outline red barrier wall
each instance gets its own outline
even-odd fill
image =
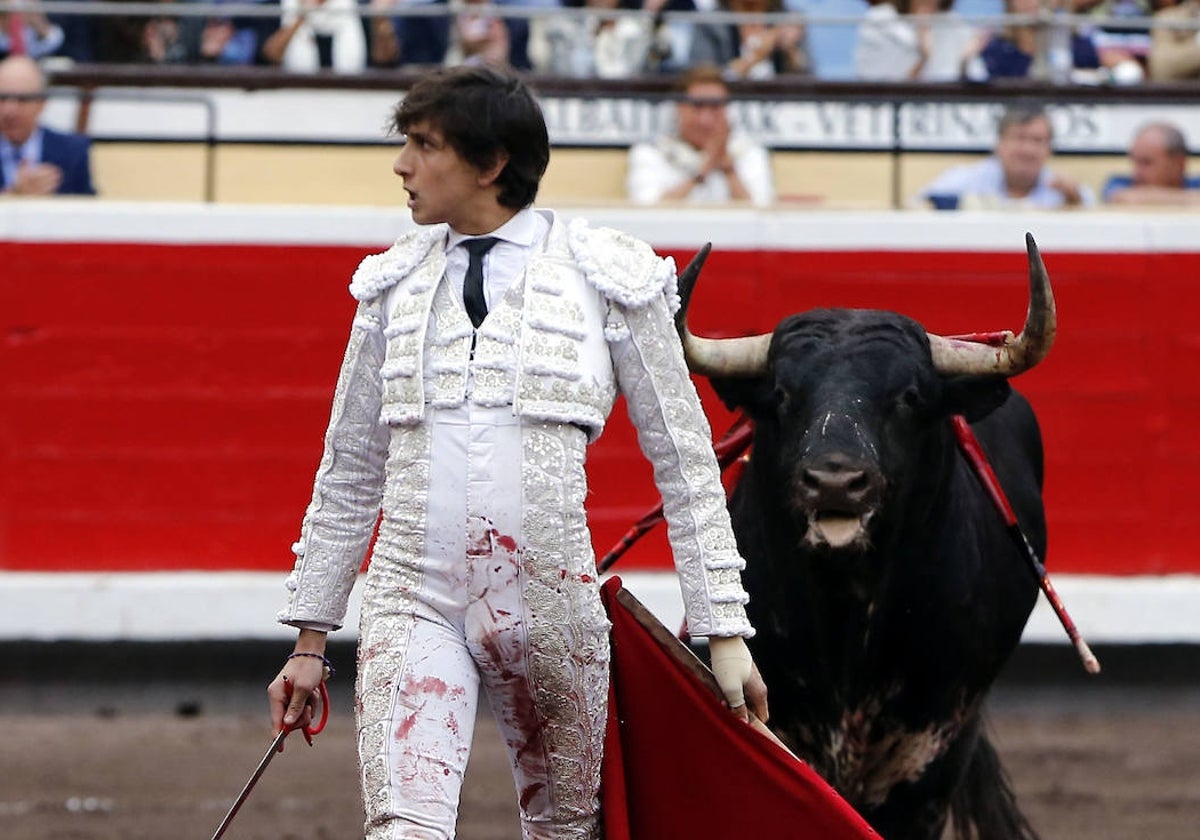
[[[377,246],[264,246],[0,242],[0,401],[0,569],[16,570],[286,569],[317,461],[331,393],[353,308],[345,286],[360,257]],[[1038,411],[1046,441],[1050,545],[1048,564],[1052,570],[1112,574],[1200,572],[1191,537],[1200,511],[1193,489],[1200,453],[1194,430],[1200,420],[1200,332],[1193,321],[1200,302],[1200,253],[1089,253],[1046,252],[1060,311],[1059,341],[1044,365],[1016,381]],[[1020,327],[1026,305],[1025,261],[1021,253],[956,252],[725,250],[712,254],[693,307],[696,331],[730,335],[769,330],[785,314],[812,306],[859,306],[898,310],[943,333]],[[618,410],[590,458],[595,545],[602,554],[657,498],[623,413]],[[662,535],[653,535],[620,562],[623,569],[666,565]],[[718,435],[730,419],[702,384],[702,394]],[[692,250],[662,249],[684,262]]]

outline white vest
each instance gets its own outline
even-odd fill
[[[472,356],[472,327],[458,294],[445,277],[444,225],[421,229],[401,237],[389,251],[365,258],[352,279],[350,292],[365,305],[358,317],[377,322],[388,342],[381,374],[383,385],[381,420],[391,426],[421,423],[427,406],[454,407],[468,400],[487,406],[511,405],[518,416],[545,421],[570,423],[587,428],[590,441],[599,437],[617,392],[607,342],[621,339],[625,329],[620,307],[642,307],[661,294],[672,296],[672,311],[678,308],[673,260],[659,258],[647,244],[615,230],[589,227],[582,219],[567,226],[555,219],[543,245],[535,249],[524,272],[479,328]],[[383,300],[392,300],[391,312],[383,312]]]

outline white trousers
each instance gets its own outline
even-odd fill
[[[471,745],[479,687],[483,685],[509,752],[525,840],[594,840],[598,837],[599,783],[608,692],[608,622],[600,605],[594,562],[584,514],[583,433],[569,425],[526,424],[513,416],[511,407],[487,408],[467,404],[459,408],[432,410],[421,429],[397,431],[389,457],[384,515],[367,579],[360,633],[358,702],[359,744],[368,840],[439,840],[454,837],[459,795]]]

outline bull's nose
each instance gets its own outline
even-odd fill
[[[858,466],[835,462],[828,462],[818,466],[802,469],[801,480],[805,501],[815,509],[830,510],[859,511],[871,502],[878,483],[874,471]]]

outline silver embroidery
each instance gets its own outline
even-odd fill
[[[566,425],[532,426],[525,431],[522,480],[525,503],[522,525],[527,545],[523,569],[527,579],[525,595],[529,610],[529,667],[537,704],[547,719],[543,737],[548,747],[549,776],[556,817],[551,837],[599,840],[595,817],[599,809],[600,772],[607,707],[609,663],[608,636],[609,624],[599,600],[593,551],[584,513],[586,477],[583,469],[586,441],[578,429]]]
[[[391,835],[387,827],[394,812],[390,796],[391,783],[387,749],[390,739],[389,727],[398,690],[395,680],[403,671],[413,622],[411,605],[406,594],[418,591],[422,583],[421,566],[424,555],[425,515],[429,482],[431,434],[426,425],[392,430],[387,467],[387,488],[383,498],[383,517],[364,587],[358,656],[357,709],[360,766],[368,840],[383,840]]]
[[[686,368],[665,297],[660,297],[646,306],[622,312],[631,337],[612,346],[619,380],[643,450],[655,466],[655,479],[664,501],[669,536],[676,563],[690,632],[694,635],[753,635],[744,607],[747,599],[738,574],[744,563],[736,549],[706,419]]]
[[[276,616],[283,622],[316,622],[338,627],[342,623],[356,575],[368,548],[372,527],[380,510],[387,432],[379,425],[380,395],[379,371],[384,353],[384,339],[376,326],[381,322],[378,302],[360,302],[335,389],[322,459],[316,473],[312,497],[301,526],[301,535],[293,547],[296,557],[295,567],[285,583],[288,594],[287,606]]]

